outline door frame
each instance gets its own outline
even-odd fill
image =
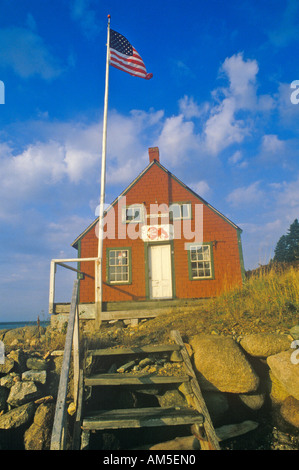
[[[173,240],[166,240],[168,241],[152,242],[144,242],[145,269],[145,281],[146,299],[155,302],[159,301],[175,299],[176,298],[175,285],[175,280],[174,257],[174,245]],[[170,245],[171,270],[172,282],[172,297],[167,299],[150,299],[149,272],[149,247],[153,246],[157,246],[159,245]]]

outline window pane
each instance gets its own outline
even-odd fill
[[[110,282],[129,282],[129,250],[110,250],[109,255],[109,278]]]
[[[125,221],[128,222],[134,221],[135,222],[140,222],[142,218],[142,208],[139,206],[135,206],[133,207],[129,207],[125,209]]]
[[[207,278],[211,278],[212,274],[211,258],[210,253],[210,245],[191,245],[190,248],[190,259],[192,279],[196,279]]]
[[[173,219],[180,219],[181,217],[181,209],[179,204],[172,204],[170,209],[173,215]]]
[[[182,204],[181,209],[181,213],[183,218],[189,218],[190,216],[190,204]]]

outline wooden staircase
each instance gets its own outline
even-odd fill
[[[220,450],[219,442],[204,401],[188,354],[179,332],[173,330],[172,335],[173,344],[158,345],[149,345],[141,347],[100,349],[87,351],[84,368],[81,372],[78,402],[73,444],[74,449],[86,450],[90,448],[90,434],[104,430],[129,429],[190,425],[192,432],[199,441],[202,449]],[[137,392],[147,390],[177,388],[185,383],[183,389],[188,390],[187,395],[192,396],[192,406],[186,401],[186,406],[174,406],[164,407],[160,406],[121,408],[117,407],[118,400],[112,401],[116,409],[104,409],[100,399],[94,402],[91,410],[87,404],[86,391],[88,391],[89,398],[93,395],[97,396],[97,392],[103,396],[116,391],[120,396],[129,390]],[[175,353],[180,356],[183,364],[184,373],[169,375],[162,375],[158,372],[146,373],[132,371],[132,366],[143,358],[156,358],[170,356]],[[100,367],[100,371],[95,368]]]

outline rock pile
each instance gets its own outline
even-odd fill
[[[4,450],[9,449],[42,450],[49,449],[53,421],[55,409],[55,398],[57,394],[60,372],[57,358],[44,357],[41,353],[32,350],[32,343],[39,341],[40,331],[37,337],[36,327],[26,327],[1,333],[7,347],[5,359],[0,366],[0,449]],[[22,350],[19,345],[24,346]],[[31,345],[31,349],[26,349]]]
[[[228,410],[230,401],[234,400],[234,405],[239,402],[250,410],[257,412],[267,404],[290,425],[295,428],[299,428],[299,359],[299,350],[294,349],[297,345],[292,335],[270,334],[252,334],[243,337],[237,341],[229,337],[209,335],[198,335],[192,339],[191,344],[194,354],[194,366],[197,372],[199,383],[206,397],[207,404],[211,403],[212,411],[216,418]],[[213,409],[212,402],[217,403],[217,408]]]
[[[205,400],[215,426],[230,423],[236,423],[254,417],[260,418],[264,410],[270,411],[282,423],[298,434],[299,422],[299,325],[290,330],[290,335],[280,334],[250,334],[238,338],[213,334],[209,335],[202,334],[189,339],[188,350]],[[0,330],[0,338],[5,344],[6,350],[5,361],[0,362],[0,449],[44,450],[49,448],[62,360],[62,356],[44,355],[45,348],[38,348],[42,341],[46,345],[47,332],[30,327],[4,332]],[[170,375],[182,375],[182,364],[179,359],[174,357],[163,360],[144,358],[128,366],[125,361],[117,366],[124,369],[122,373],[150,373]],[[157,393],[157,399],[161,406],[180,406],[183,398],[190,392],[180,389],[173,392],[169,390],[162,395]],[[57,339],[60,332],[51,330]]]

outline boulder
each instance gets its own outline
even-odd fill
[[[28,342],[30,342],[30,340],[40,336],[41,334],[45,334],[46,329],[42,327],[38,328],[37,326],[24,326],[26,327],[22,327],[13,329],[6,331],[5,335],[4,336],[4,340],[5,344],[9,345],[13,345]]]
[[[203,390],[218,391],[232,393],[247,393],[256,391],[259,385],[259,378],[247,360],[244,353],[235,341],[229,337],[198,335],[192,339],[191,343],[194,353],[194,366],[198,373],[198,381]]]
[[[293,364],[291,360],[292,351],[285,351],[278,354],[267,357],[267,362],[273,374],[279,382],[280,382],[290,395],[299,400],[299,371],[298,364]]]
[[[22,375],[22,381],[31,381],[35,383],[46,384],[47,374],[46,370],[27,370],[29,371],[25,371]]]
[[[41,395],[36,385],[32,382],[17,382],[11,387],[9,396],[7,402],[12,406],[19,406],[37,398]]]
[[[17,381],[20,381],[20,375],[14,372],[12,372],[0,379],[0,386],[3,387],[10,389]]]
[[[12,371],[15,365],[15,363],[13,359],[8,357],[5,357],[5,359],[4,364],[0,364],[0,374],[7,374]]]
[[[18,350],[12,350],[9,354],[8,356],[9,358],[14,360],[16,364],[16,369],[21,373],[26,370],[26,354],[20,349],[16,349]]]
[[[242,403],[248,408],[253,411],[257,411],[257,410],[261,409],[265,402],[265,394],[259,394],[255,393],[257,394],[240,394],[239,397]]]
[[[35,357],[32,356],[27,359],[26,365],[28,369],[39,370],[46,370],[48,364],[46,360],[41,358]]]
[[[274,406],[277,405],[281,405],[285,399],[289,396],[289,393],[281,383],[273,374],[270,369],[270,398]]]
[[[249,355],[257,357],[267,357],[288,350],[290,347],[290,341],[287,336],[278,334],[264,333],[266,334],[254,334],[248,335],[241,339],[240,344],[241,346]]]
[[[25,450],[49,450],[50,446],[53,423],[55,411],[55,403],[48,403],[46,404],[42,404],[38,407],[34,416],[34,420],[32,424],[26,431],[24,435],[24,442]]]
[[[157,396],[157,398],[161,407],[182,406],[182,407],[186,406],[186,400],[184,396],[177,390],[167,390],[163,395]]]
[[[0,416],[0,429],[14,429],[19,427],[31,421],[33,417],[35,410],[35,406],[33,402],[30,402],[19,407],[15,408],[8,412]]]
[[[294,397],[290,396],[289,397],[285,399],[281,407],[280,412],[284,420],[293,426],[299,428],[299,401],[294,398]]]

